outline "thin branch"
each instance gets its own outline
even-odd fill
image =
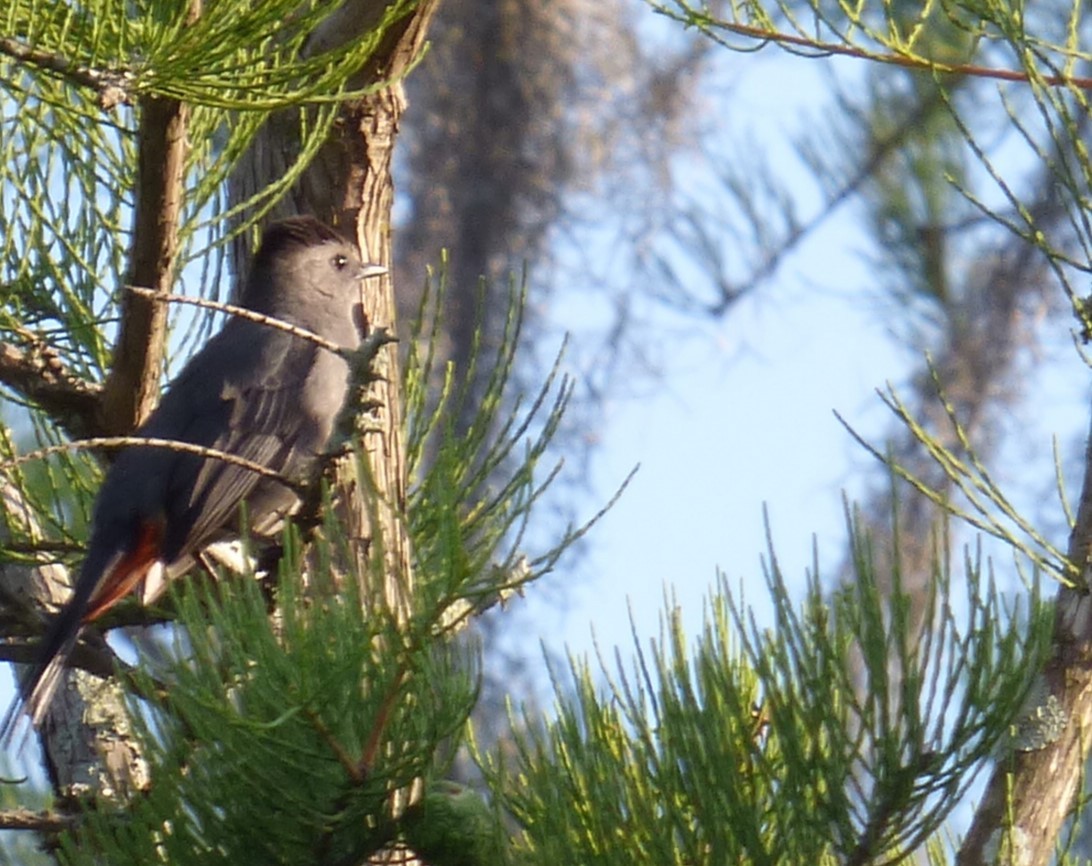
[[[9,541],[3,542],[2,549],[5,553],[22,555],[53,554],[70,554],[80,552],[85,548],[81,545],[72,542],[49,539],[45,539],[35,542]]]
[[[136,77],[128,70],[118,70],[102,69],[78,64],[54,52],[34,48],[11,37],[0,37],[0,53],[18,61],[55,74],[75,85],[92,89],[98,93],[100,107],[107,111],[121,104],[131,104],[131,88]]]
[[[336,343],[328,340],[313,332],[285,321],[239,306],[201,298],[170,294],[164,294],[152,289],[130,286],[129,291],[158,303],[178,303],[221,312],[258,323],[304,339],[322,348],[347,359],[355,359],[358,350],[348,350]],[[386,341],[394,340],[387,336]]]
[[[403,658],[382,700],[370,731],[362,749],[361,757],[355,765],[361,778],[365,778],[369,771],[374,767],[392,710],[398,699],[401,689],[405,683],[408,675],[407,662]]]
[[[807,56],[819,57],[836,55],[871,61],[941,75],[961,75],[1020,83],[1029,83],[1032,77],[1027,71],[983,66],[972,64],[948,64],[899,51],[871,51],[863,47],[843,42],[829,42],[811,37],[741,23],[715,19],[684,6],[691,15],[682,15],[657,4],[656,11],[690,26],[697,26],[718,44],[732,48],[713,31],[720,30],[749,39],[808,51]],[[1036,76],[1036,83],[1045,86],[1092,90],[1092,77],[1058,74]]]
[[[38,449],[5,462],[0,462],[0,473],[34,460],[40,460],[53,454],[71,451],[102,448],[111,449],[134,446],[141,447],[154,447],[191,454],[210,459],[216,459],[239,466],[262,476],[274,479],[298,493],[301,489],[301,485],[267,467],[241,457],[216,449],[176,440],[136,436],[114,436],[110,437],[96,437],[74,442],[63,443]]]
[[[368,766],[356,763],[344,746],[316,713],[310,709],[304,709],[304,715],[318,734],[325,742],[354,785],[361,785],[367,777]]]
[[[132,672],[133,668],[122,661],[102,638],[95,632],[96,639],[90,641],[85,638],[79,642],[66,663],[66,667],[85,671],[97,677],[105,679],[116,674],[119,667],[124,671]],[[42,650],[39,640],[30,641],[22,640],[0,643],[0,662],[7,662],[24,665],[42,663]]]
[[[6,385],[36,403],[48,414],[73,438],[82,439],[108,432],[100,420],[103,401],[103,386],[78,377],[63,362],[56,351],[37,335],[28,332],[20,335],[28,345],[25,349],[9,342],[0,342],[0,384]],[[153,289],[131,286],[129,291],[156,304],[179,303],[217,311],[254,321],[299,337],[350,360],[354,360],[358,354],[303,328],[238,306],[203,299],[163,293]]]

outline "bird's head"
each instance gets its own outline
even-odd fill
[[[312,216],[290,218],[271,224],[264,233],[240,299],[241,305],[258,312],[304,324],[314,320],[316,316],[349,314],[360,299],[362,278],[384,274],[387,270],[381,266],[362,263],[355,247],[334,230]]]

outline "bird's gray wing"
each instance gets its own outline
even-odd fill
[[[267,328],[256,337],[251,328],[226,329],[193,360],[169,391],[142,434],[174,439],[228,453],[294,480],[322,443],[316,443],[311,419],[301,408],[301,395],[320,348],[306,341]],[[224,459],[171,451],[162,500],[167,532],[163,540],[163,557],[168,563],[201,548],[236,519],[241,504],[260,486],[277,485],[266,476]],[[258,341],[255,345],[232,345],[235,339]],[[285,487],[285,500],[292,497]]]

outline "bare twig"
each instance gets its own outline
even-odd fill
[[[328,340],[313,332],[285,321],[238,306],[201,298],[161,293],[155,290],[131,285],[128,290],[155,303],[179,303],[217,311],[258,323],[304,339],[317,345],[322,348],[344,357],[355,357],[355,351],[345,349],[338,344]]]
[[[97,639],[90,641],[82,639],[66,662],[67,667],[86,671],[100,678],[105,678],[115,674],[119,665],[124,670],[133,670],[120,660],[109,646],[97,632],[93,632]],[[31,641],[20,641],[0,643],[0,661],[18,664],[33,664],[41,662],[41,648],[37,640]]]
[[[809,36],[781,31],[758,26],[701,16],[699,22],[692,21],[688,16],[673,12],[659,5],[656,10],[667,16],[690,25],[697,24],[707,35],[719,44],[731,47],[716,31],[722,31],[751,40],[779,45],[789,50],[805,51],[808,57],[843,56],[872,61],[915,70],[946,75],[959,75],[1021,83],[1029,83],[1032,77],[1027,71],[983,66],[974,64],[950,64],[911,54],[894,51],[876,51],[846,42],[829,42]],[[1044,86],[1092,90],[1092,78],[1060,74],[1036,75],[1036,82]]]
[[[55,74],[75,85],[90,88],[98,93],[100,107],[107,111],[121,104],[130,104],[134,76],[129,70],[101,69],[76,63],[54,52],[35,48],[10,37],[0,37],[0,52],[18,61]]]
[[[356,763],[345,747],[316,713],[309,709],[305,709],[304,714],[314,729],[325,742],[354,785],[360,785],[366,780],[368,766]]]
[[[63,443],[38,449],[10,460],[0,463],[0,472],[6,471],[25,463],[47,457],[53,454],[72,451],[103,448],[112,449],[135,446],[140,447],[153,447],[193,454],[205,458],[216,459],[239,466],[262,476],[272,478],[294,490],[300,490],[300,485],[269,468],[241,457],[216,449],[181,441],[152,437],[130,436],[114,436],[112,437],[96,437],[75,442]]]

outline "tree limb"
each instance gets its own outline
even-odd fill
[[[184,194],[184,177],[189,109],[185,103],[173,98],[149,96],[142,100],[138,136],[138,180],[129,283],[167,295],[171,288],[178,251],[178,232]],[[159,381],[167,336],[167,307],[128,291],[121,299],[121,325],[112,368],[103,393],[102,422],[107,433],[125,433],[131,431],[148,415],[158,401]],[[191,0],[188,21],[194,23],[201,12],[201,0]]]
[[[78,819],[75,815],[52,811],[38,812],[27,809],[0,810],[0,829],[7,830],[30,830],[51,833],[59,833],[72,827]]]
[[[96,635],[96,639],[81,641],[75,648],[68,661],[68,666],[73,669],[83,670],[100,678],[107,678],[115,674],[119,659],[106,642]],[[40,643],[36,640],[32,642],[24,641],[0,644],[0,661],[18,664],[33,664],[40,661],[41,653]]]
[[[12,343],[0,341],[0,382],[36,403],[47,413],[73,438],[81,438],[99,433],[98,422],[101,399],[101,386],[87,381],[72,373],[53,349],[40,340],[36,340],[24,349]]]

